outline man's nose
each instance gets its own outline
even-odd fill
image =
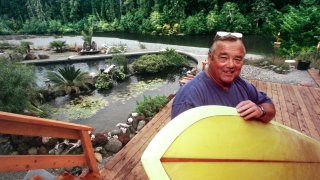
[[[228,67],[233,67],[235,64],[234,60],[230,58],[231,59],[228,59],[227,63]]]

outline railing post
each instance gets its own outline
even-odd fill
[[[99,170],[97,165],[95,155],[94,157],[94,152],[92,144],[89,136],[89,132],[87,131],[81,131],[81,141],[82,146],[86,159],[87,164],[89,169],[89,173],[100,176]]]

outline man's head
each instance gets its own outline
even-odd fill
[[[228,89],[233,81],[240,75],[241,69],[244,63],[244,58],[246,51],[244,45],[242,41],[242,34],[240,33],[218,32],[214,39],[213,43],[208,54],[208,60],[209,66],[206,72],[211,78],[223,88]]]

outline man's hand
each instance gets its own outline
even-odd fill
[[[256,119],[260,118],[263,113],[263,112],[260,107],[256,104],[249,100],[247,100],[239,103],[236,107],[237,112],[239,113],[241,117],[242,117],[246,120],[249,120]]]
[[[276,113],[274,105],[271,103],[266,103],[260,104],[258,105],[249,100],[247,100],[239,103],[236,107],[237,112],[239,113],[241,117],[242,117],[246,120],[250,120],[255,119],[260,120],[266,123],[267,123],[273,119]],[[263,108],[264,110],[261,109]]]

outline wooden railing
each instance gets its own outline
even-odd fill
[[[73,155],[0,155],[0,172],[4,172],[25,170],[38,169],[57,168],[81,166],[87,165],[89,170],[88,175],[92,177],[100,177],[99,171],[94,154],[94,153],[89,135],[89,131],[93,131],[93,128],[88,126],[71,123],[63,122],[40,118],[29,116],[15,114],[4,112],[0,112],[0,134],[10,134],[34,136],[38,136],[53,137],[71,139],[80,139],[84,153],[85,154]]]

